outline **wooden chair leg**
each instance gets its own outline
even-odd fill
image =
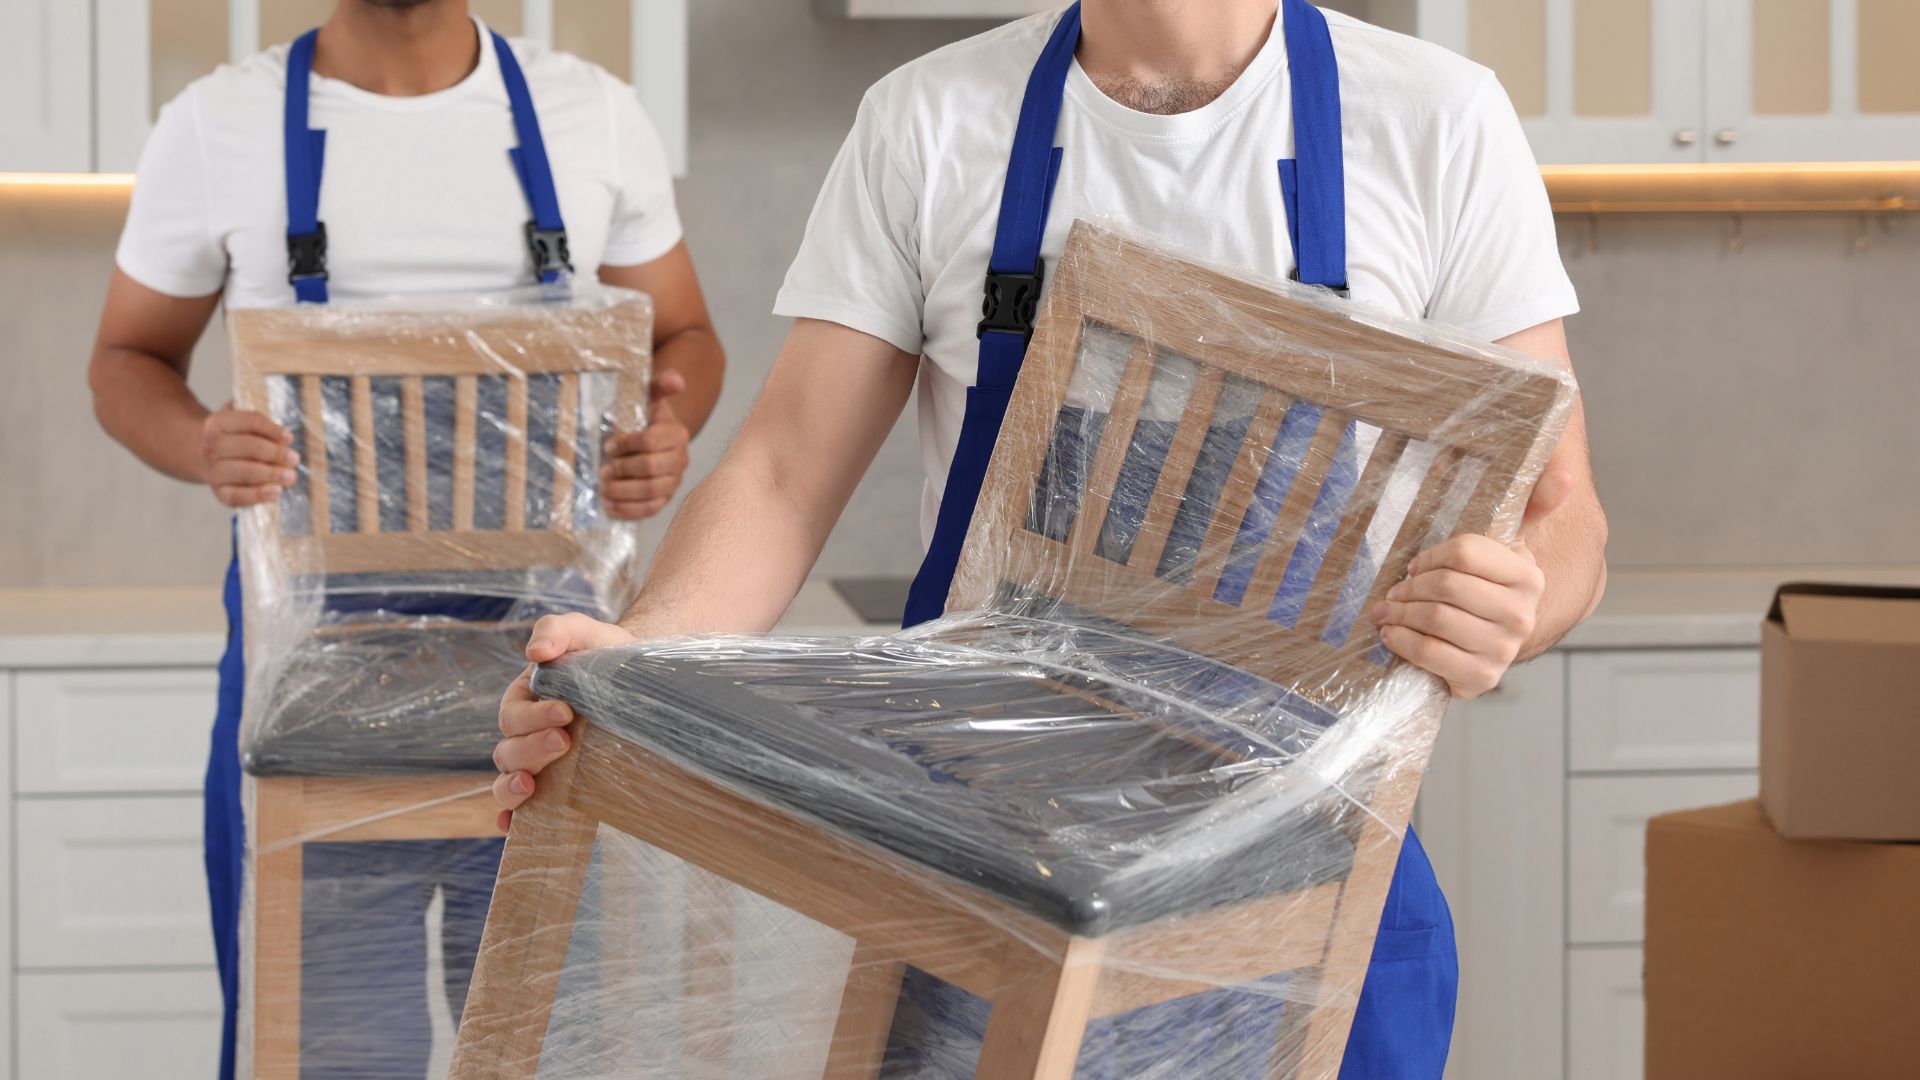
[[[1071,939],[1058,957],[1043,955],[1021,941],[1009,944],[975,1076],[979,1080],[1071,1080],[1084,1033],[1091,1015],[1102,964],[1102,943],[1097,940]]]
[[[874,1080],[879,1074],[906,966],[863,943],[855,946],[822,1080]]]
[[[251,1007],[253,1075],[260,1080],[297,1080],[300,1071],[302,936],[303,845],[299,840],[302,786],[299,778],[260,780],[255,788],[253,833],[257,847],[252,854],[252,891],[247,910],[251,920],[250,969],[243,978],[243,993]]]
[[[450,1080],[528,1080],[536,1073],[591,854],[596,826],[591,819],[568,806],[554,793],[542,793],[516,812],[499,871],[450,1070]]]

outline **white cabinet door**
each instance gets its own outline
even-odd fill
[[[20,672],[16,676],[15,791],[23,794],[120,792],[191,793],[201,791],[217,694],[217,671],[209,668],[151,668],[118,670],[76,669]]]
[[[1460,952],[1462,984],[1447,1077],[1462,1080],[1538,1080],[1558,1075],[1562,1061],[1563,861],[1564,657],[1557,652],[1510,671],[1498,690],[1474,702],[1452,704],[1444,721],[1416,810],[1417,827],[1451,905]]]
[[[196,796],[148,798],[36,798],[17,803],[17,962],[21,968],[62,968],[211,965],[213,961],[201,849],[202,805]]]
[[[108,1080],[139,1077],[198,1078],[216,1076],[219,1064],[221,1001],[216,973],[210,968],[201,971],[28,974],[19,975],[21,1036],[15,1050],[19,1077],[35,1080]]]
[[[0,171],[83,172],[92,168],[92,59],[90,51],[91,5],[77,0],[8,0],[0,6]]]
[[[1566,1080],[1641,1080],[1644,1074],[1644,983],[1640,948],[1574,949],[1569,956],[1567,999],[1568,1025]]]
[[[1569,762],[1574,772],[1758,768],[1759,658],[1758,649],[1590,651],[1574,654],[1569,661]]]
[[[1568,840],[1568,940],[1575,944],[1636,944],[1644,939],[1645,872],[1644,857],[1646,823],[1652,816],[1684,809],[1727,803],[1757,795],[1757,773],[1710,775],[1675,775],[1651,777],[1576,777],[1569,782],[1567,834]]]
[[[1912,0],[1711,0],[1709,11],[1706,143],[1712,161],[1856,160],[1912,159],[1920,156],[1920,68],[1912,59],[1920,40],[1920,4]]]
[[[1704,159],[1702,56],[1707,0],[1419,0],[1415,27],[1420,35],[1494,69],[1513,101],[1537,158],[1543,163],[1645,162],[1658,163],[1696,162]]]

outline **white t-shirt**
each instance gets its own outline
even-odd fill
[[[481,45],[477,68],[454,87],[417,97],[388,97],[317,75],[311,81],[309,126],[326,130],[319,214],[328,231],[329,291],[336,298],[505,288],[533,280],[523,227],[532,214],[508,154],[517,139],[491,36],[476,18]],[[224,288],[230,308],[290,304],[282,132],[288,46],[281,45],[197,80],[164,108],[146,145],[117,255],[118,267],[144,286],[175,296],[203,296]],[[682,238],[663,144],[632,89],[590,62],[523,40],[513,41],[542,129],[576,272],[646,263],[668,252]]]
[[[871,87],[818,197],[803,243],[776,301],[776,314],[833,321],[923,356],[918,394],[922,456],[927,480],[921,507],[922,539],[930,537],[977,364],[981,296],[1013,136],[1028,75],[1059,17],[1055,12],[1019,20],[912,61]],[[1545,187],[1510,102],[1490,71],[1435,46],[1327,11],[1341,82],[1350,287],[1354,298],[1399,314],[1437,319],[1484,338],[1498,338],[1575,312],[1576,297],[1560,260]],[[1282,27],[1277,20],[1265,47],[1225,93],[1199,110],[1177,115],[1143,115],[1106,97],[1075,62],[1068,76],[1055,145],[1065,148],[1042,247],[1051,266],[1074,218],[1120,219],[1212,262],[1283,278],[1295,268],[1276,162],[1293,157],[1290,88]]]

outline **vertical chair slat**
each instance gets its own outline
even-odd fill
[[[380,531],[380,496],[375,429],[373,412],[371,378],[365,374],[351,377],[351,423],[354,444],[355,478],[358,531],[362,533],[376,533]]]
[[[516,374],[507,379],[507,413],[504,433],[505,437],[504,528],[509,531],[524,530],[526,517],[527,445],[528,383],[524,375]]]
[[[324,401],[320,375],[299,375],[300,405],[305,435],[304,465],[307,472],[309,499],[309,532],[315,536],[331,532],[329,470],[326,442]]]
[[[1211,598],[1227,560],[1233,541],[1269,456],[1271,447],[1291,402],[1285,393],[1263,386],[1260,401],[1223,487],[1194,565],[1188,587],[1195,595]]]
[[[549,524],[556,530],[569,528],[572,523],[573,482],[576,465],[576,449],[579,419],[579,376],[574,373],[565,373],[558,377],[557,408],[554,454],[554,472]]]
[[[1295,475],[1240,604],[1241,611],[1264,615],[1281,583],[1295,547],[1307,524],[1316,496],[1330,469],[1344,433],[1347,417],[1336,410],[1323,409],[1318,425]]]
[[[406,376],[401,381],[406,468],[407,527],[410,532],[424,532],[429,530],[428,459],[424,386],[420,376]]]
[[[1322,561],[1312,589],[1307,598],[1297,628],[1318,638],[1337,602],[1388,479],[1408,443],[1408,435],[1398,432],[1382,431],[1348,500],[1341,522]]]
[[[1108,513],[1115,487],[1132,441],[1136,423],[1154,373],[1155,348],[1148,340],[1134,339],[1098,448],[1086,474],[1086,489],[1068,538],[1069,548],[1076,556],[1093,550]]]
[[[1130,553],[1129,564],[1151,569],[1158,564],[1196,463],[1208,434],[1212,418],[1225,382],[1225,372],[1220,369],[1202,367],[1162,466],[1148,507]]]
[[[1345,643],[1348,648],[1359,645],[1362,639],[1378,633],[1369,613],[1383,598],[1388,589],[1404,576],[1406,567],[1426,539],[1434,516],[1450,492],[1463,456],[1457,447],[1443,447],[1436,455],[1406,517],[1403,521],[1389,550],[1382,558],[1379,570]]]
[[[472,531],[474,519],[477,442],[477,375],[461,375],[456,378],[455,397],[452,497],[452,530],[461,532]]]

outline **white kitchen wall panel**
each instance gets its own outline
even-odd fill
[[[88,669],[25,671],[16,674],[15,791],[23,794],[133,792],[156,793],[198,793],[202,786],[217,695],[217,674],[209,668],[150,668],[107,671]]]
[[[214,962],[201,854],[203,807],[198,796],[102,798],[47,798],[19,800],[14,807],[16,828],[17,964],[21,969],[54,969],[210,965]]]
[[[19,975],[21,1037],[16,1048],[17,1076],[37,1080],[115,1080],[141,1078],[192,1080],[218,1075],[221,1002],[217,977],[212,967],[197,971],[100,973],[31,973]]]
[[[1758,764],[1759,656],[1753,649],[1599,651],[1578,653],[1569,658],[1569,757],[1572,771],[1755,769]]]
[[[1573,777],[1568,786],[1568,940],[1573,945],[1638,943],[1644,939],[1645,876],[1644,853],[1647,820],[1653,816],[1679,810],[1726,803],[1757,795],[1758,773],[1700,775],[1679,774],[1641,777]]]
[[[92,168],[91,130],[93,105],[90,7],[82,0],[7,0],[0,4],[0,171],[83,172]]]

